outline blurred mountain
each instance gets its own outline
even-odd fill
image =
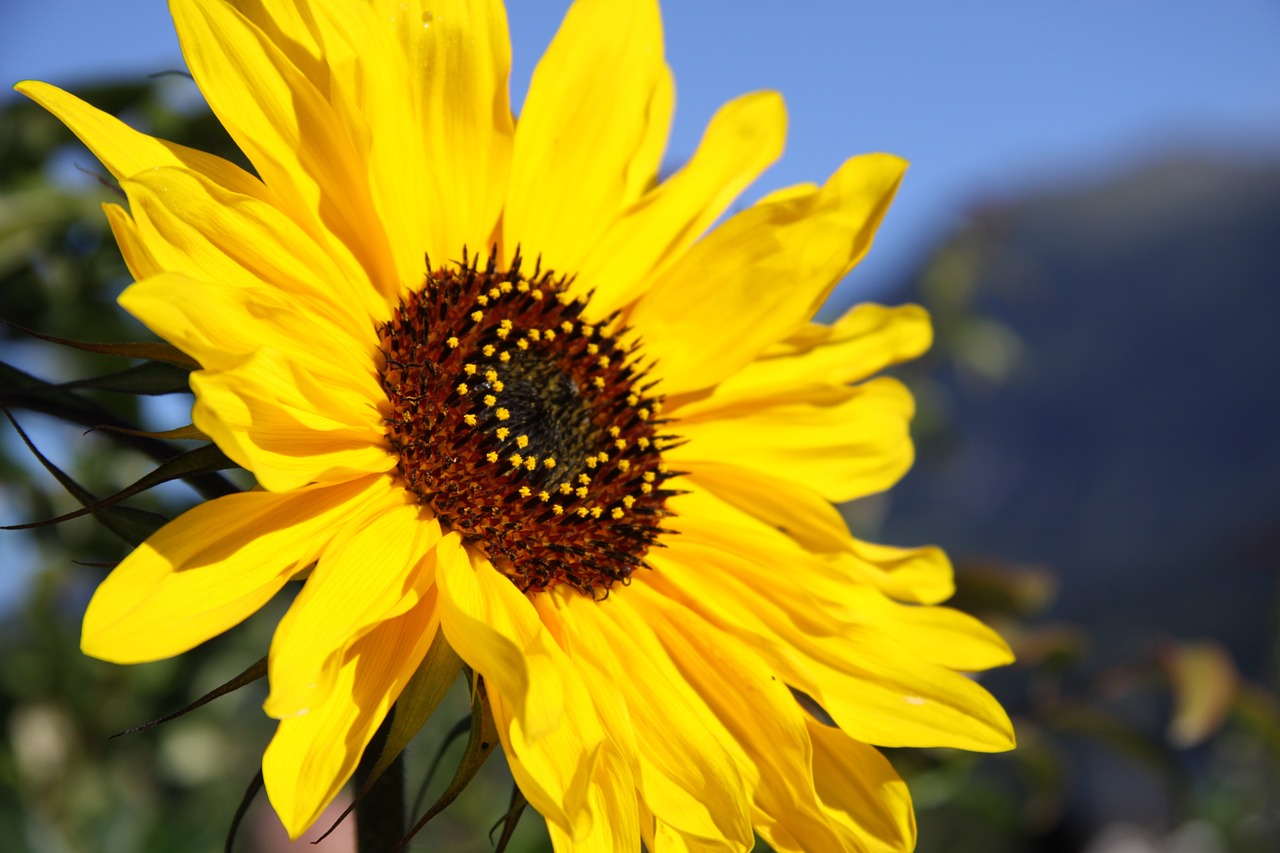
[[[944,360],[922,397],[921,463],[895,492],[885,539],[905,543],[936,541],[957,557],[986,555],[1048,565],[1061,579],[1055,614],[1090,626],[1098,647],[1144,644],[1160,633],[1217,638],[1227,643],[1247,673],[1262,665],[1267,640],[1274,637],[1280,557],[1280,163],[1246,165],[1181,159],[1093,187],[1074,188],[984,207],[933,261],[933,273],[922,274],[922,301],[935,310]],[[994,322],[952,333],[937,301],[955,300],[955,287],[965,292],[969,311]],[[928,434],[929,418],[942,418],[936,441]]]

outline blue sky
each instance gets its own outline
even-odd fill
[[[958,223],[970,205],[1036,188],[1090,182],[1171,154],[1205,151],[1224,157],[1280,157],[1280,5],[1272,0],[1000,0],[889,2],[761,2],[757,0],[688,0],[664,4],[669,57],[677,78],[677,118],[669,155],[676,161],[692,152],[706,120],[728,98],[757,88],[778,88],[789,104],[791,129],[787,153],[748,198],[780,185],[825,178],[847,155],[882,149],[908,157],[914,165],[872,255],[846,286],[875,295],[908,272],[921,250]],[[0,83],[32,76],[67,85],[102,73],[137,76],[182,65],[164,4],[155,0],[113,2],[1,0]],[[568,5],[564,0],[522,0],[509,4],[514,47],[513,96],[518,104],[531,71]]]

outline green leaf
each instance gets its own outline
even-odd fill
[[[498,744],[498,736],[481,676],[477,675],[473,695],[470,735],[461,760],[450,783],[438,799],[414,825],[392,853],[399,853],[426,824],[451,804],[468,785]]]
[[[132,507],[107,505],[93,511],[94,516],[109,530],[131,545],[138,546],[169,520],[164,516]],[[11,414],[5,409],[5,414],[30,451],[42,465],[70,494],[84,505],[98,504],[98,500],[92,493],[82,487],[41,453]]]
[[[97,512],[162,483],[227,469],[236,466],[215,445],[209,444],[171,458],[137,481],[112,495],[75,511],[44,521],[0,527],[13,530],[34,528],[59,523]]]
[[[150,361],[114,373],[66,382],[51,387],[67,390],[83,388],[121,393],[152,396],[189,392],[189,370],[167,363]]]
[[[124,357],[145,359],[164,362],[189,368],[200,368],[199,363],[171,345],[163,342],[125,342],[103,343],[84,342],[49,335],[6,321],[1,321],[14,330],[34,338],[84,351]]]
[[[111,738],[147,731],[186,714],[212,701],[264,677],[267,673],[267,657],[264,656],[238,675],[215,688],[181,709],[136,727],[114,734]]]

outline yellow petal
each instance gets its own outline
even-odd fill
[[[334,683],[345,649],[380,623],[412,609],[423,598],[434,579],[434,562],[427,557],[440,539],[439,521],[423,517],[423,511],[408,493],[386,477],[381,492],[373,494],[365,504],[353,510],[319,555],[317,565],[274,632],[269,659],[270,692],[263,709],[271,716],[282,719],[304,714],[323,703]]]
[[[24,81],[14,89],[35,101],[55,116],[73,131],[118,180],[154,167],[181,166],[201,174],[232,191],[268,199],[271,193],[256,178],[230,162],[210,154],[153,137],[135,130],[114,117],[91,106],[74,96],[46,83],[35,81]]]
[[[443,630],[452,647],[467,664],[484,676],[492,698],[496,694],[510,704],[525,736],[532,740],[546,736],[560,727],[565,701],[561,674],[556,665],[561,653],[526,597],[485,558],[464,547],[458,534],[448,534],[438,548],[437,573]]]
[[[875,231],[897,189],[906,163],[895,157],[879,154],[856,157],[846,162],[820,190],[760,203],[733,217],[689,249],[642,298],[628,318],[646,343],[646,353],[658,359],[663,393],[674,395],[712,386],[738,371],[770,346],[794,333],[810,318],[833,287],[869,249]]]
[[[121,206],[105,202],[102,207],[127,267],[135,280],[141,280],[164,272],[142,241],[135,223],[127,211]]]
[[[196,506],[156,532],[117,566],[96,591],[85,614],[81,647],[86,654],[119,663],[152,661],[182,653],[239,623],[269,600],[295,572],[313,561],[338,524],[380,484],[366,480],[325,487],[313,487],[282,495],[256,491],[227,496]]]
[[[197,371],[189,378],[197,399],[192,411],[193,424],[214,440],[228,456],[252,472],[263,487],[273,491],[286,491],[313,482],[333,482],[390,470],[398,461],[386,445],[378,425],[377,401],[342,388],[320,384],[283,354],[263,347],[236,369],[221,371]],[[346,417],[345,423],[332,416]]]
[[[589,788],[586,808],[593,817],[588,827],[577,838],[565,832],[556,822],[548,822],[547,826],[554,850],[560,853],[630,853],[640,850],[641,844],[637,798],[631,767],[606,743]]]
[[[890,630],[868,623],[851,623],[807,592],[791,573],[794,564],[779,565],[772,560],[784,552],[761,553],[718,540],[704,528],[699,541],[685,516],[673,520],[683,535],[668,540],[668,548],[650,552],[648,559],[655,569],[640,579],[745,639],[787,683],[815,697],[845,730],[860,740],[886,746],[948,746],[983,751],[997,751],[1013,747],[1012,726],[1000,705],[973,681],[911,653]],[[725,540],[736,534],[725,531]]]
[[[801,547],[816,554],[829,556],[837,561],[842,574],[837,583],[858,582],[868,584],[896,599],[922,604],[937,604],[954,594],[953,569],[944,552],[937,547],[900,548],[864,542],[851,536],[843,518],[832,504],[806,485],[735,465],[700,461],[688,466],[690,481],[762,523],[769,531],[783,531]],[[730,523],[742,524],[739,518]]]
[[[898,380],[882,377],[848,389],[833,389],[808,401],[788,402],[757,409],[743,409],[714,418],[681,419],[679,432],[690,441],[664,454],[676,466],[701,462],[727,463],[771,476],[779,476],[808,485],[828,501],[841,502],[883,491],[897,481],[909,468],[914,454],[908,426],[914,408],[910,393]]]
[[[643,612],[686,678],[705,699],[741,749],[740,765],[749,773],[758,828],[760,812],[787,825],[791,834],[804,838],[806,850],[858,849],[844,846],[828,822],[814,786],[810,740],[802,712],[790,690],[772,674],[764,662],[734,638],[704,622],[701,617],[642,585],[636,585],[630,594],[643,604]]]
[[[637,785],[647,806],[659,818],[681,834],[717,842],[724,849],[751,849],[747,791],[739,766],[732,755],[733,743],[704,700],[683,678],[631,597],[624,593],[597,603],[580,596],[569,600],[563,621],[571,633],[581,632],[574,646],[574,654],[604,675],[615,674],[614,690],[625,700],[634,732],[639,762]]]
[[[128,197],[139,236],[161,269],[228,286],[262,283],[289,299],[298,310],[344,330],[347,336],[367,347],[375,346],[375,326],[390,316],[385,301],[380,298],[358,265],[342,251],[333,256],[275,207],[253,197],[228,190],[193,171],[171,167],[148,170],[120,182]]]
[[[368,129],[357,125],[352,110],[336,108],[317,87],[330,81],[309,79],[261,29],[227,3],[172,0],[171,9],[186,62],[210,106],[292,218],[314,235],[327,229],[356,257],[377,289],[390,299],[396,297],[402,287],[371,195],[367,159]]]
[[[591,290],[590,312],[600,318],[636,299],[656,269],[681,253],[713,223],[750,183],[781,154],[786,130],[786,113],[781,97],[775,92],[758,92],[741,97],[723,106],[712,119],[695,154],[681,169],[626,210],[609,228],[583,261],[573,289],[584,294]]]
[[[580,0],[572,5],[557,35],[536,68],[517,126],[508,198],[503,224],[505,251],[510,255],[518,244],[526,258],[542,257],[542,268],[574,273],[585,252],[627,205],[635,199],[657,167],[662,152],[655,139],[665,140],[671,114],[670,73],[664,61],[661,22],[655,0]]]
[[[770,346],[754,361],[713,388],[680,398],[668,400],[668,407],[686,417],[754,405],[767,405],[771,398],[792,396],[798,388],[847,384],[865,379],[886,367],[918,356],[928,349],[932,341],[932,329],[927,311],[915,305],[888,307],[868,303],[855,306],[831,327],[811,323],[780,343]]]
[[[806,716],[805,720],[813,745],[813,772],[817,789],[830,818],[856,846],[852,849],[897,853],[915,849],[916,825],[911,798],[907,787],[887,760],[874,748],[857,741],[838,729],[825,726]]]
[[[424,657],[436,633],[437,619],[434,590],[428,590],[409,611],[380,623],[344,651],[328,698],[304,715],[282,720],[263,757],[262,770],[267,795],[291,838],[297,838],[308,829],[351,776],[371,738]]]
[[[370,127],[378,130],[370,138],[370,168],[375,200],[390,238],[402,281],[416,282],[422,279],[424,251],[437,266],[460,258],[463,248],[484,255],[494,234],[507,188],[514,129],[506,88],[511,59],[505,11],[499,0],[475,3],[458,0],[381,0],[373,5],[370,32],[359,57],[364,107]]]

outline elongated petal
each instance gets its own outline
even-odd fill
[[[614,222],[584,260],[574,286],[583,291],[592,291],[591,312],[602,317],[638,298],[656,269],[686,250],[757,176],[781,154],[786,128],[786,115],[781,97],[775,92],[758,92],[737,99],[722,107],[711,121],[695,154],[681,169],[630,207]]]
[[[531,603],[483,557],[466,550],[457,534],[448,534],[439,546],[437,568],[443,629],[452,647],[467,664],[483,675],[492,690],[509,702],[527,737],[537,740],[559,728],[564,710],[564,686],[555,663],[559,656],[558,646],[543,627]]]
[[[343,652],[333,687],[325,701],[304,715],[282,720],[264,755],[262,768],[267,795],[292,839],[296,839],[309,828],[350,777],[376,730],[425,656],[438,628],[434,590],[429,590],[407,612],[378,624]]]
[[[776,821],[783,821],[793,834],[805,838],[805,849],[838,851],[859,849],[844,844],[829,824],[814,786],[812,749],[803,714],[793,695],[759,658],[732,637],[705,623],[698,615],[639,584],[635,593],[649,622],[689,683],[703,696],[742,751],[741,764],[751,775],[753,807]]]
[[[914,408],[910,394],[898,380],[879,378],[849,389],[833,389],[809,401],[788,402],[764,408],[681,421],[680,432],[690,441],[666,454],[676,465],[703,461],[727,463],[768,475],[782,476],[808,485],[829,501],[841,502],[886,490],[908,470],[914,455],[908,427]]]
[[[713,414],[717,411],[733,411],[736,407],[768,405],[772,399],[794,396],[797,389],[847,384],[864,380],[886,367],[918,356],[927,350],[932,341],[932,330],[927,312],[915,305],[888,307],[869,303],[855,306],[831,327],[811,323],[784,341],[769,347],[754,361],[713,388],[667,402],[685,417]]]
[[[231,458],[253,472],[264,489],[283,492],[313,482],[336,482],[392,469],[396,462],[377,426],[375,400],[321,384],[277,350],[263,348],[234,370],[195,372],[189,380],[197,398],[192,412],[193,422]],[[333,414],[358,423],[336,421]]]
[[[580,0],[571,7],[555,39],[536,68],[517,127],[508,200],[503,224],[505,249],[510,256],[518,243],[526,257],[541,256],[543,267],[567,272],[576,270],[585,252],[630,202],[657,168],[662,148],[652,142],[658,134],[664,142],[671,115],[670,73],[665,64],[660,20],[655,0]]]
[[[161,274],[164,271],[144,244],[133,219],[123,207],[110,203],[103,203],[103,209],[126,264],[135,281]]]
[[[661,391],[672,395],[709,387],[738,371],[771,345],[801,328],[835,285],[865,253],[901,179],[906,164],[896,157],[876,154],[853,158],[845,163],[822,189],[759,203],[727,221],[687,251],[637,305],[629,318],[647,345],[646,352],[658,358],[663,378]]]
[[[38,103],[70,128],[118,180],[155,167],[180,166],[202,174],[229,190],[262,198],[271,198],[270,192],[254,176],[220,157],[153,137],[135,130],[116,118],[89,105],[75,96],[43,82],[26,81],[15,86],[16,90]]]
[[[558,853],[632,853],[641,849],[638,807],[634,780],[630,765],[616,753],[611,744],[606,744],[588,789],[586,808],[593,817],[589,825],[577,838],[566,832],[556,822],[549,822],[547,826],[554,850]]]
[[[937,547],[900,548],[864,542],[851,536],[843,519],[832,504],[805,485],[732,464],[699,461],[689,466],[689,480],[760,522],[774,537],[779,530],[804,548],[816,554],[829,556],[838,562],[839,583],[857,582],[867,584],[896,599],[921,604],[936,604],[949,598],[954,592],[953,570],[946,554]],[[740,516],[729,523],[743,524]]]
[[[680,674],[629,596],[616,594],[600,604],[580,597],[569,602],[563,619],[569,632],[583,632],[574,645],[575,654],[602,674],[617,673],[614,688],[625,700],[636,739],[639,763],[638,786],[648,809],[679,833],[717,843],[723,849],[749,849],[751,834],[742,796],[745,784],[728,735],[702,698]],[[608,658],[617,659],[616,670]]]
[[[313,561],[336,526],[381,485],[368,479],[329,487],[315,487],[280,495],[263,492],[239,493],[201,504],[163,527],[122,561],[98,588],[86,611],[81,645],[86,654],[119,663],[147,662],[179,654],[234,626],[265,604],[295,572]]]
[[[332,328],[336,325],[367,348],[375,345],[374,325],[387,319],[387,308],[355,261],[343,252],[331,254],[275,207],[254,197],[226,189],[191,170],[166,167],[145,171],[122,181],[140,238],[158,265],[165,270],[228,286],[264,284],[292,300],[300,314],[310,314]]]
[[[359,260],[371,282],[387,297],[395,296],[401,286],[385,231],[380,226],[368,179],[368,129],[356,125],[353,111],[337,109],[316,86],[319,81],[312,80],[261,29],[227,3],[172,0],[171,9],[187,63],[211,108],[295,221],[314,233],[328,229]]]
[[[387,478],[382,491],[352,513],[319,555],[317,565],[274,633],[269,659],[271,690],[263,709],[278,720],[301,715],[324,703],[335,681],[346,647],[381,623],[414,608],[426,594],[434,579],[434,562],[426,559],[440,539],[440,522],[425,516],[412,497]]]

